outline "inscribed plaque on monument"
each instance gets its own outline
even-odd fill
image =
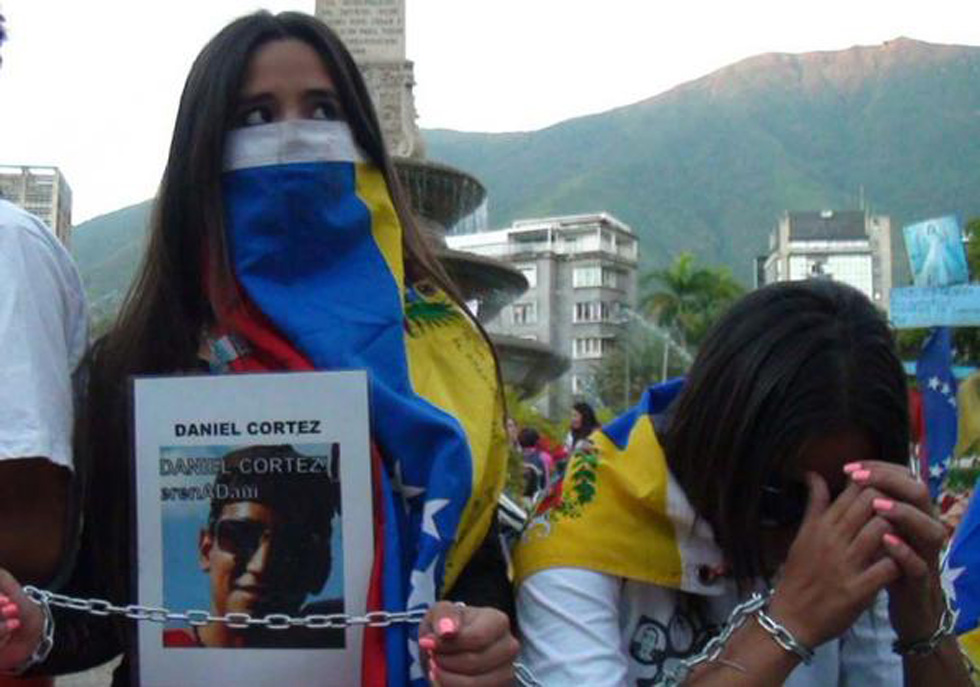
[[[316,15],[337,32],[357,62],[397,62],[405,59],[405,0],[317,0]]]
[[[181,616],[136,624],[138,655],[131,665],[138,687],[209,687],[218,683],[246,687],[341,687],[360,684],[363,628],[325,628],[322,619],[340,614],[363,616],[367,607],[367,585],[374,556],[366,373],[356,371],[177,376],[134,379],[133,384],[134,489],[136,546],[135,600],[140,606],[165,609]]]

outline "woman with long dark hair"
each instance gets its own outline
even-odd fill
[[[582,446],[593,432],[601,427],[601,423],[599,422],[591,405],[584,401],[580,401],[573,404],[570,420],[570,428],[565,440],[565,448],[570,453]]]
[[[886,321],[865,296],[848,286],[822,280],[771,285],[748,295],[731,308],[704,341],[687,379],[652,387],[637,407],[593,435],[593,447],[571,458],[561,490],[528,526],[515,556],[524,658],[543,685],[587,684],[593,687],[671,684],[710,685],[908,685],[969,685],[951,629],[951,613],[940,588],[938,555],[944,539],[943,527],[933,516],[927,488],[909,472],[909,426],[905,377]]]
[[[215,373],[273,370],[366,369],[370,373],[372,450],[378,539],[368,598],[373,610],[396,612],[430,606],[417,638],[402,625],[367,630],[364,685],[424,685],[424,673],[441,684],[509,685],[516,645],[508,627],[509,585],[493,531],[496,499],[503,485],[507,448],[498,367],[487,337],[465,307],[423,238],[402,193],[363,79],[344,45],[326,25],[304,14],[259,12],[234,21],[211,40],[194,62],[182,95],[167,165],[155,204],[145,260],[115,325],[92,350],[86,411],[78,431],[79,451],[91,464],[83,540],[71,592],[132,604],[129,520],[132,507],[128,386],[130,376],[209,371]],[[59,614],[53,654],[40,670],[75,670],[127,650],[125,626],[78,615]],[[25,622],[15,630],[0,660],[10,666],[37,645],[38,610],[20,603]],[[124,666],[113,684],[128,682]]]

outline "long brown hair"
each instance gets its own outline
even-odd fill
[[[349,124],[361,149],[384,175],[403,228],[406,279],[427,279],[443,289],[464,311],[468,312],[451,280],[433,254],[413,216],[382,139],[381,127],[362,77],[346,47],[332,30],[311,16],[290,12],[274,15],[262,10],[233,21],[208,42],[193,64],[182,93],[168,159],[151,218],[148,243],[142,264],[114,326],[94,347],[90,355],[91,376],[86,410],[81,414],[77,436],[79,452],[92,460],[94,474],[86,505],[88,533],[99,532],[88,541],[114,580],[109,580],[110,596],[122,600],[129,586],[126,543],[132,485],[128,473],[128,378],[135,374],[159,374],[195,368],[201,333],[214,321],[210,292],[235,293],[225,234],[221,181],[225,135],[233,125],[237,103],[251,57],[262,45],[275,40],[298,39],[317,51],[332,77]],[[484,329],[471,317],[493,353]],[[205,269],[210,289],[205,287]]]

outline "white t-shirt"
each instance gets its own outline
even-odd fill
[[[73,401],[72,378],[84,354],[87,342],[87,313],[82,283],[69,253],[41,221],[8,202],[0,200],[0,459],[31,457],[45,457],[60,465],[72,467],[71,441],[73,421]]]
[[[517,593],[517,612],[522,635],[522,659],[544,687],[654,687],[681,659],[696,653],[724,622],[738,601],[733,589],[716,596],[689,596],[670,589],[579,568],[554,568],[535,573],[522,583]],[[903,685],[901,659],[890,649],[895,636],[888,617],[886,594],[880,594],[875,603],[844,635],[817,648],[813,664],[797,666],[785,683],[789,687],[890,687]]]

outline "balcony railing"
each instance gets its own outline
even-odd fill
[[[623,245],[612,246],[601,244],[599,240],[555,241],[526,241],[468,245],[462,242],[454,242],[450,236],[448,242],[450,246],[457,250],[467,251],[488,257],[503,258],[529,254],[537,255],[549,253],[561,255],[570,255],[588,253],[599,253],[627,260],[633,261],[637,260],[637,243]]]

